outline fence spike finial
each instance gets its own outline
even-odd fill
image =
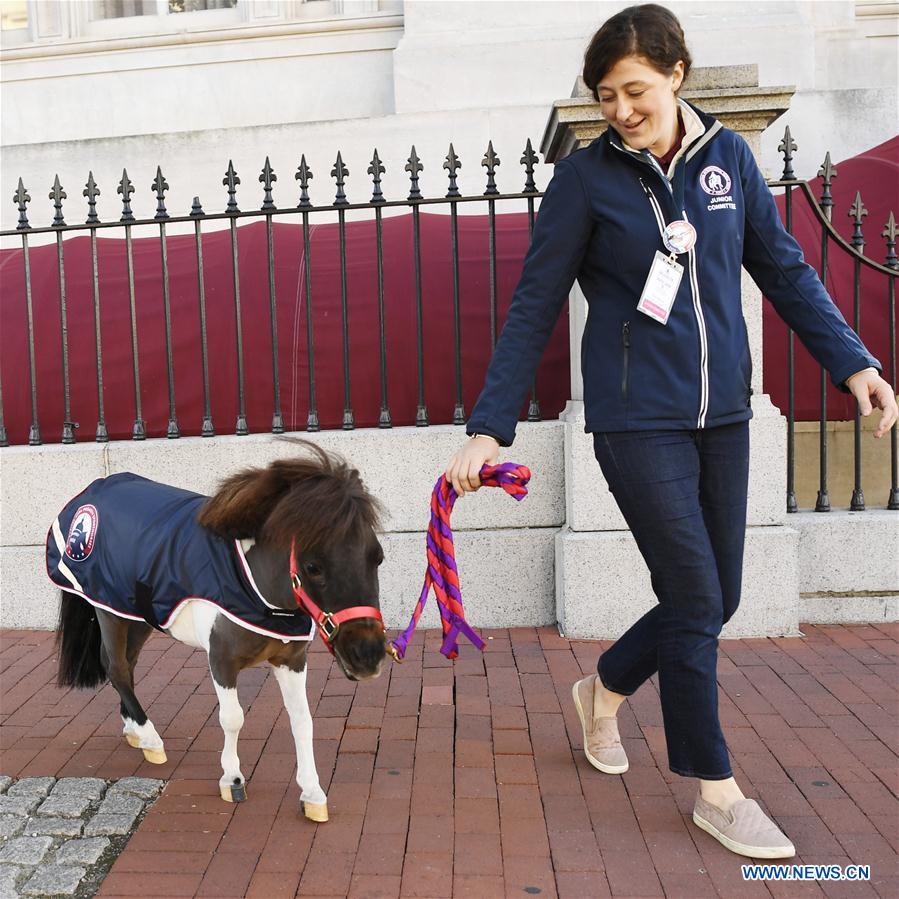
[[[134,216],[130,204],[130,199],[135,189],[127,174],[127,170],[123,168],[122,177],[117,188],[117,193],[122,196],[123,210],[119,221],[128,222],[134,221]]]
[[[226,207],[226,213],[238,213],[240,210],[236,200],[236,188],[241,182],[233,166],[233,161],[229,160],[228,168],[222,182],[223,186],[227,186],[227,190],[229,198]]]
[[[424,167],[419,158],[414,145],[413,144],[407,163],[404,168],[405,171],[410,173],[410,192],[408,196],[408,200],[422,199],[422,195],[419,186],[419,176]]]
[[[893,211],[891,209],[885,229],[880,235],[886,239],[887,249],[887,253],[885,263],[889,268],[899,268],[899,260],[895,251],[896,247],[897,227]]]
[[[820,204],[828,220],[832,221],[832,213],[833,201],[831,191],[831,186],[833,179],[837,177],[838,173],[837,169],[832,163],[829,151],[826,154],[824,162],[816,175],[823,178],[822,193]]]
[[[313,172],[308,166],[304,155],[301,155],[301,162],[295,175],[295,180],[300,180],[301,193],[298,208],[307,208],[312,205],[308,194],[309,182],[313,177]]]
[[[792,167],[793,154],[798,148],[792,137],[789,126],[786,126],[783,139],[778,146],[778,151],[784,155],[784,168],[782,176],[782,180],[796,180],[794,171]]]
[[[461,160],[456,154],[452,143],[450,143],[448,153],[442,167],[447,170],[449,174],[449,188],[446,194],[447,198],[461,196],[457,183],[457,172],[462,166]]]
[[[380,204],[386,202],[381,187],[381,175],[385,173],[386,169],[380,159],[377,149],[375,147],[371,162],[367,170],[367,174],[372,175],[373,187],[372,197],[369,203],[376,204]]]
[[[31,201],[31,198],[24,186],[21,176],[18,181],[17,190],[13,196],[13,200],[17,205],[19,216],[17,230],[30,230],[31,227],[27,218],[27,203]]]
[[[868,215],[868,211],[864,206],[861,196],[860,191],[857,191],[855,199],[847,214],[853,219],[853,233],[851,238],[851,242],[853,246],[860,250],[863,248],[865,243],[862,231],[862,221],[863,217]]]
[[[264,185],[264,200],[261,209],[267,210],[276,208],[272,195],[272,189],[273,183],[277,181],[277,176],[271,167],[269,157],[266,156],[265,163],[258,181]]]
[[[487,187],[484,192],[484,196],[500,194],[495,182],[495,170],[501,163],[500,159],[496,153],[490,140],[488,143],[488,147],[481,164],[486,167],[488,176]]]
[[[170,188],[164,177],[160,166],[158,166],[156,176],[150,188],[155,192],[157,200],[157,209],[154,220],[164,220],[169,218],[165,205],[165,191]]]
[[[49,194],[49,198],[53,200],[55,212],[52,224],[53,227],[63,227],[66,225],[62,210],[62,201],[68,197],[62,186],[57,173],[55,177],[53,185]]]
[[[345,181],[349,174],[349,170],[343,162],[341,152],[338,151],[336,160],[331,172],[331,177],[336,179],[337,192],[335,198],[334,205],[350,205],[344,189],[345,185]]]
[[[99,219],[96,212],[96,199],[101,193],[101,192],[94,179],[92,171],[89,171],[89,177],[82,195],[88,199],[89,212],[86,220],[86,224],[92,224],[99,223]]]
[[[536,164],[540,161],[537,154],[533,149],[530,138],[528,138],[523,156],[521,157],[520,163],[525,166],[526,174],[524,193],[536,193],[537,191],[534,179],[534,172]]]

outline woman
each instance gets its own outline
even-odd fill
[[[582,723],[586,757],[595,768],[612,775],[628,769],[615,718],[621,702],[658,671],[670,770],[700,780],[693,820],[734,853],[774,859],[795,855],[793,844],[735,782],[717,714],[717,635],[738,606],[746,519],[751,363],[739,289],[742,264],[839,387],[855,395],[865,416],[876,406],[884,411],[874,436],[882,437],[897,419],[896,396],[879,374],[881,367],[846,323],[780,221],[773,198],[744,140],[677,96],[692,63],[678,20],[657,4],[626,8],[603,24],[586,51],[583,74],[610,126],[603,136],[559,162],[544,196],[521,279],[467,430],[471,438],[451,459],[446,473],[459,495],[478,489],[480,466],[497,461],[499,448],[511,444],[519,411],[544,346],[576,277],[590,306],[582,347],[586,431],[592,432],[598,463],[649,567],[658,603],[598,659],[597,672],[573,685],[573,698]]]

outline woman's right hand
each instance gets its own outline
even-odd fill
[[[481,485],[479,473],[484,464],[496,464],[499,459],[499,443],[495,438],[485,435],[478,435],[469,439],[451,458],[445,472],[446,479],[450,481],[458,496],[462,496],[467,492],[473,492],[479,489]]]

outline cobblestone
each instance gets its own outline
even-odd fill
[[[98,810],[98,815],[135,815],[139,814],[145,803],[137,796],[131,795],[124,793],[114,793],[110,792],[104,799]]]
[[[0,899],[17,899],[19,893],[16,887],[18,882],[23,876],[23,869],[12,865],[0,865]]]
[[[76,892],[82,878],[86,872],[84,868],[49,865],[41,868],[28,880],[22,889],[23,896],[48,896],[70,895]]]
[[[110,795],[121,793],[126,793],[134,795],[144,800],[154,798],[162,788],[165,782],[163,780],[152,778],[127,777],[121,779],[112,785],[109,791]]]
[[[159,793],[165,782],[159,779],[130,777],[109,784],[98,778],[11,778],[3,775],[0,779],[0,899],[73,896],[82,899],[94,895],[112,863],[126,845],[142,813]]]
[[[48,818],[34,817],[27,820],[23,832],[28,835],[46,835],[71,837],[80,836],[84,823],[80,818]]]
[[[102,798],[108,788],[106,782],[99,778],[77,777],[60,779],[49,794],[54,797],[82,797],[91,800],[98,800]]]
[[[17,835],[22,828],[24,821],[22,816],[5,815],[0,817],[0,839],[4,839]]]
[[[137,816],[126,814],[98,814],[85,825],[84,836],[124,835],[130,832]]]
[[[85,797],[77,796],[49,796],[36,811],[39,815],[70,818],[78,818],[82,816],[91,804],[91,800]]]
[[[41,796],[14,796],[0,795],[0,815],[12,814],[13,815],[29,815],[41,802]]]
[[[24,778],[9,787],[7,791],[7,796],[38,796],[43,797],[48,795],[56,782],[56,777],[35,777],[31,778]]]
[[[52,837],[46,836],[29,837],[22,836],[9,839],[0,850],[0,863],[7,863],[33,866],[39,864],[54,843]]]
[[[111,844],[109,839],[105,837],[94,837],[85,839],[71,840],[65,843],[57,850],[54,863],[61,865],[91,865],[96,863]]]

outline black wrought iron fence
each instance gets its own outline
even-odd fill
[[[799,149],[787,127],[778,149],[784,159],[784,169],[780,180],[768,182],[771,188],[784,188],[784,215],[786,228],[792,234],[794,229],[794,192],[798,191],[820,227],[819,276],[826,285],[833,262],[830,249],[852,261],[853,328],[862,335],[862,272],[866,271],[883,277],[869,290],[886,308],[888,320],[887,359],[883,359],[885,374],[895,389],[897,384],[896,308],[896,281],[899,276],[899,260],[896,253],[897,230],[893,209],[889,213],[880,236],[885,239],[885,259],[882,265],[864,254],[863,218],[868,215],[859,190],[846,213],[853,221],[853,233],[848,243],[833,226],[834,202],[832,194],[833,181],[838,173],[828,153],[817,175],[822,179],[820,202],[815,196],[808,182],[797,178],[793,169],[793,154]],[[796,351],[793,331],[788,329],[787,348],[787,512],[798,512],[796,492],[796,454],[795,375]],[[820,367],[819,384],[819,475],[815,512],[830,512],[831,504],[828,482],[828,395],[827,372]],[[854,413],[853,485],[848,508],[853,511],[863,511],[866,507],[863,485],[861,416],[856,405]],[[897,462],[897,432],[895,426],[889,433],[890,485],[885,507],[891,510],[899,510],[899,466]],[[887,183],[881,187],[895,198],[896,184]]]
[[[380,406],[378,427],[394,426],[388,391],[383,227],[387,210],[411,212],[416,334],[414,376],[418,381],[414,424],[426,427],[430,422],[425,385],[425,305],[423,296],[421,218],[423,210],[447,208],[452,262],[452,378],[454,393],[453,424],[464,424],[466,417],[463,395],[463,352],[460,301],[459,206],[485,203],[488,218],[489,298],[490,346],[495,345],[498,326],[497,252],[497,204],[506,201],[525,201],[529,238],[535,218],[535,201],[543,195],[535,185],[534,172],[539,159],[528,139],[521,160],[522,191],[501,193],[496,184],[496,170],[501,161],[490,141],[481,163],[486,175],[485,189],[481,195],[462,195],[457,182],[462,162],[451,144],[443,166],[447,173],[447,191],[443,197],[424,197],[418,182],[424,166],[413,146],[405,166],[410,188],[405,199],[387,200],[380,186],[385,169],[376,149],[367,170],[372,196],[365,202],[351,202],[345,191],[349,172],[339,152],[330,174],[336,189],[332,202],[318,205],[311,198],[312,171],[303,155],[295,175],[300,191],[296,206],[278,207],[273,199],[276,176],[267,157],[259,178],[263,193],[261,208],[241,211],[236,197],[240,178],[230,162],[223,181],[228,199],[223,213],[207,213],[196,196],[188,216],[171,215],[165,203],[169,186],[160,167],[151,186],[158,204],[153,218],[136,218],[130,206],[135,187],[125,170],[117,187],[122,207],[118,221],[101,221],[95,211],[100,190],[91,172],[83,192],[88,207],[85,223],[67,224],[62,208],[67,195],[57,176],[49,194],[55,213],[49,227],[33,227],[28,217],[29,194],[20,177],[14,199],[20,216],[15,231],[0,231],[0,238],[17,237],[21,243],[24,301],[27,312],[27,376],[15,386],[30,391],[31,415],[28,443],[35,447],[43,442],[38,412],[37,365],[29,236],[55,234],[61,344],[62,444],[76,443],[72,403],[66,262],[73,234],[89,233],[97,400],[96,442],[109,441],[104,400],[104,361],[101,328],[101,294],[96,235],[124,234],[130,328],[133,413],[132,440],[144,440],[148,435],[144,417],[133,245],[135,228],[155,227],[161,259],[161,309],[164,322],[168,418],[166,436],[175,439],[182,435],[176,403],[169,260],[168,226],[193,223],[200,330],[197,351],[202,369],[203,399],[202,437],[217,434],[211,411],[210,361],[207,340],[207,294],[204,261],[204,224],[226,220],[230,230],[231,300],[233,304],[234,348],[237,371],[237,416],[233,434],[248,435],[238,229],[238,221],[264,219],[266,230],[267,268],[272,373],[272,433],[281,433],[285,427],[282,413],[273,221],[281,216],[299,217],[302,232],[308,410],[305,423],[307,431],[320,430],[313,314],[316,287],[312,279],[311,217],[323,213],[336,218],[338,236],[343,394],[342,429],[357,427],[351,389],[352,325],[348,307],[347,213],[363,210],[370,212],[376,241]],[[527,417],[532,422],[542,418],[535,378]],[[0,391],[0,445],[8,445]]]
[[[67,224],[62,211],[66,193],[57,176],[49,194],[55,212],[50,226],[34,228],[28,218],[29,195],[20,178],[14,198],[19,214],[18,228],[0,234],[21,242],[22,288],[27,324],[27,364],[14,386],[30,395],[29,445],[43,443],[38,412],[38,373],[29,236],[54,234],[60,342],[62,411],[61,443],[74,444],[76,426],[72,412],[66,259],[70,235],[87,232],[89,238],[97,403],[96,442],[109,441],[105,410],[100,278],[97,243],[98,234],[124,234],[131,372],[113,371],[114,380],[130,379],[133,396],[132,440],[147,437],[142,387],[133,250],[134,228],[153,228],[158,242],[168,416],[166,435],[173,440],[181,435],[175,389],[176,376],[170,286],[168,225],[191,224],[199,324],[197,345],[191,348],[202,369],[202,436],[214,436],[208,340],[207,277],[204,261],[204,223],[227,222],[230,241],[230,301],[234,317],[233,352],[236,365],[236,435],[249,434],[237,221],[264,220],[268,310],[271,341],[271,433],[285,430],[279,357],[274,220],[288,215],[300,219],[303,267],[298,275],[304,295],[306,430],[317,431],[322,427],[317,399],[316,339],[313,314],[317,289],[312,277],[312,217],[322,213],[337,222],[340,336],[343,411],[340,427],[347,430],[357,427],[351,388],[351,359],[354,352],[348,296],[348,212],[367,211],[374,231],[377,291],[378,427],[389,428],[395,424],[388,391],[389,342],[385,301],[385,210],[411,214],[411,265],[414,276],[415,364],[407,369],[416,386],[415,426],[431,424],[425,377],[425,303],[422,272],[422,213],[432,208],[447,211],[452,289],[451,337],[444,344],[452,347],[452,423],[464,424],[459,208],[463,204],[486,204],[490,348],[495,344],[499,325],[497,270],[497,205],[504,201],[526,201],[528,238],[533,230],[536,200],[542,196],[533,179],[538,158],[529,140],[519,162],[524,183],[519,193],[501,193],[495,178],[500,160],[490,142],[481,162],[487,178],[481,194],[463,196],[457,184],[461,161],[450,144],[444,163],[448,189],[443,197],[423,197],[418,181],[424,166],[413,147],[403,170],[409,175],[409,193],[404,199],[387,200],[380,185],[386,168],[375,150],[368,168],[372,196],[365,202],[350,202],[345,189],[349,172],[339,152],[330,173],[336,191],[330,204],[314,204],[309,190],[314,176],[303,156],[295,174],[299,189],[297,205],[279,208],[273,199],[276,176],[267,157],[258,179],[264,192],[260,209],[240,210],[237,199],[238,175],[230,162],[222,183],[228,194],[224,212],[206,213],[196,196],[188,216],[171,216],[166,206],[167,181],[159,168],[152,184],[157,206],[154,218],[136,218],[130,206],[135,188],[125,170],[117,187],[122,207],[118,221],[101,221],[95,209],[100,191],[91,173],[83,192],[88,207],[85,223]],[[807,182],[796,178],[791,162],[797,149],[788,127],[779,148],[784,158],[784,174],[768,186],[784,189],[784,213],[787,229],[793,232],[795,192],[799,192],[820,226],[820,269],[822,280],[828,282],[831,249],[853,261],[854,328],[862,333],[861,273],[874,273],[882,280],[875,290],[888,310],[888,374],[894,386],[897,382],[895,289],[899,266],[896,254],[896,226],[892,211],[881,235],[886,239],[886,259],[882,265],[864,254],[863,218],[867,213],[859,193],[848,212],[855,226],[849,242],[833,226],[832,182],[837,173],[828,155],[819,173],[823,188],[820,202]],[[787,511],[798,511],[795,487],[795,345],[790,331],[786,347],[788,440]],[[829,511],[826,372],[820,371],[819,488],[815,511]],[[854,487],[849,508],[864,510],[860,415],[855,411]],[[899,509],[897,478],[897,436],[894,428],[889,439],[891,479],[886,508]],[[535,382],[526,415],[529,421],[541,420],[541,410]],[[0,446],[8,445],[0,385]],[[153,383],[154,395],[163,388]]]

